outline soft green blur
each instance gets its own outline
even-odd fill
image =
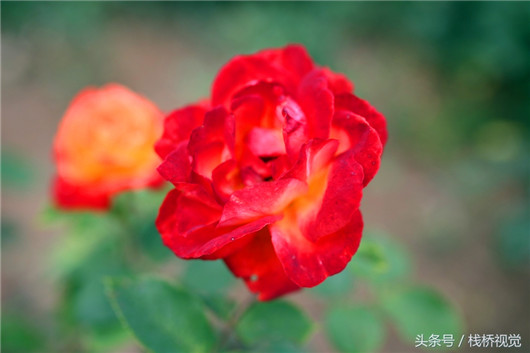
[[[209,95],[211,82],[219,68],[234,55],[292,43],[303,43],[317,63],[347,75],[354,82],[356,94],[372,103],[388,118],[389,140],[378,175],[364,193],[362,208],[367,234],[386,234],[382,239],[366,237],[365,248],[352,263],[353,278],[341,276],[326,286],[288,297],[324,326],[324,304],[338,292],[350,312],[375,321],[369,312],[351,306],[385,294],[385,284],[368,285],[364,282],[409,272],[409,280],[436,288],[459,310],[465,323],[464,333],[522,334],[524,348],[529,345],[530,205],[530,3],[470,2],[199,2],[2,2],[2,325],[2,346],[25,351],[41,351],[46,341],[59,339],[60,326],[76,321],[87,333],[53,347],[72,350],[137,351],[127,332],[108,338],[91,329],[92,322],[104,322],[113,331],[118,326],[100,287],[61,282],[83,258],[89,258],[99,238],[89,239],[96,232],[111,249],[114,241],[86,226],[74,240],[61,229],[44,226],[41,213],[49,203],[49,183],[54,171],[50,149],[57,125],[71,98],[83,87],[115,81],[141,93],[167,111]],[[157,240],[154,228],[140,232],[154,237],[136,239],[146,249],[147,259],[138,260],[138,266],[160,258],[171,277],[185,270],[183,262],[170,256]],[[330,345],[323,330],[318,328],[304,349],[311,352],[353,349],[350,341]],[[409,351],[415,342],[399,340],[399,333],[392,331],[384,341],[375,330],[374,346],[385,352]],[[202,285],[184,271],[183,283],[194,290]],[[221,312],[234,303],[209,301],[209,305]],[[64,304],[62,313],[56,310],[71,291],[77,302]],[[95,259],[105,273],[110,258]],[[407,313],[391,307],[390,315],[407,318]],[[331,313],[332,320],[342,320],[340,311]],[[234,295],[246,292],[239,282]],[[159,199],[156,195],[150,202],[154,209]],[[379,254],[378,240],[385,244]]]

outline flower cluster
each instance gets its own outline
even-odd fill
[[[221,69],[214,81],[210,99],[173,111],[166,117],[162,136],[154,147],[163,161],[158,168],[160,175],[174,185],[161,206],[156,224],[164,242],[177,256],[186,259],[223,259],[234,275],[243,279],[251,291],[259,294],[259,300],[268,300],[303,287],[312,287],[344,269],[358,248],[364,224],[359,209],[363,189],[376,174],[387,135],[385,118],[368,103],[353,94],[353,86],[344,76],[315,65],[303,47],[295,44],[284,48],[264,50],[254,54],[236,56]]]

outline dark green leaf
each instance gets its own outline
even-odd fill
[[[252,352],[262,353],[305,353],[306,351],[301,347],[297,344],[292,342],[278,341],[273,341],[269,342],[262,342],[259,346],[253,347]]]
[[[242,316],[236,327],[236,332],[245,343],[250,344],[257,344],[263,342],[291,342],[300,344],[306,340],[310,334],[312,329],[312,323],[308,317],[299,309],[290,303],[284,301],[262,302],[252,304]]]
[[[383,308],[392,320],[402,338],[408,342],[413,341],[417,335],[423,334],[425,338],[433,334],[451,334],[458,336],[462,330],[462,320],[458,312],[442,295],[430,288],[415,286],[394,289],[382,294],[381,297]]]
[[[204,303],[215,315],[224,320],[228,320],[234,311],[236,304],[233,300],[224,296],[220,295],[213,293],[215,294],[209,295],[200,295]]]
[[[352,353],[359,352],[366,353],[378,350],[384,342],[385,330],[383,320],[371,308],[358,306],[356,307],[342,307],[336,306],[327,313],[325,320],[325,325],[326,333],[330,341],[339,351]]]
[[[206,352],[211,350],[217,341],[213,330],[206,318],[203,307],[199,301],[184,290],[176,288],[165,281],[153,278],[142,278],[131,280],[108,280],[108,295],[117,313],[131,330],[140,342],[149,350],[156,353],[197,352]]]
[[[119,322],[105,294],[103,282],[100,278],[95,278],[84,282],[77,292],[74,298],[73,309],[78,322],[85,326],[89,327],[100,333],[104,333],[118,326]]]
[[[232,284],[234,283],[234,277],[230,272],[222,261],[209,261],[195,260],[193,261],[188,261],[186,270],[182,280],[183,284],[195,292],[200,293],[209,293],[222,291]]]
[[[142,217],[135,227],[138,231],[136,235],[139,246],[144,253],[151,259],[156,262],[161,262],[169,258],[174,256],[173,252],[167,247],[163,243],[161,236],[156,227],[154,221],[156,219],[156,215],[152,215],[150,216]]]
[[[146,257],[155,262],[161,262],[173,256],[172,251],[163,244],[162,239],[155,225],[155,221],[159,207],[166,193],[158,191],[144,190],[138,190],[121,193],[113,199],[113,204],[110,214],[125,229],[131,238],[131,244],[141,248]]]

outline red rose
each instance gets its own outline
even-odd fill
[[[155,105],[143,97],[118,84],[110,84],[100,89],[86,88],[73,99],[62,120],[55,138],[53,151],[57,166],[57,175],[54,181],[53,190],[55,202],[58,206],[65,209],[80,208],[105,209],[109,207],[111,196],[120,191],[158,185],[163,181],[156,172],[156,166],[160,163],[160,159],[153,150],[153,146],[162,133],[163,115]]]
[[[363,226],[359,207],[363,189],[378,171],[383,146],[387,138],[385,118],[368,103],[352,94],[353,86],[344,76],[315,65],[302,46],[291,45],[284,48],[264,50],[252,55],[242,55],[234,58],[221,69],[213,84],[211,101],[188,106],[173,112],[166,117],[163,135],[154,148],[164,160],[158,169],[161,175],[175,186],[163,202],[156,223],[164,242],[178,256],[185,259],[223,259],[235,276],[243,278],[251,291],[258,293],[261,300],[268,300],[299,288],[315,286],[329,276],[342,271],[358,248]]]

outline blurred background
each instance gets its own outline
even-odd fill
[[[317,63],[347,75],[356,84],[355,92],[386,115],[390,137],[379,173],[364,193],[362,208],[366,230],[386,233],[411,254],[414,281],[435,287],[449,299],[463,315],[465,333],[522,334],[523,347],[530,348],[530,287],[530,3],[466,2],[429,3],[299,2],[79,2],[1,2],[2,48],[2,324],[24,340],[39,343],[57,323],[57,304],[64,292],[49,266],[51,254],[64,243],[63,230],[44,225],[41,214],[49,203],[49,187],[54,168],[50,149],[58,123],[73,96],[85,86],[119,82],[148,97],[165,112],[209,95],[210,87],[218,69],[234,55],[292,43],[303,43]],[[319,323],[325,299],[314,298],[309,290],[289,297]],[[381,352],[409,351],[414,344],[398,341],[392,328]],[[311,352],[333,351],[318,328],[305,349]],[[183,261],[170,257],[163,266],[176,268]],[[114,351],[135,352],[138,346],[125,344]],[[23,351],[42,351],[37,344],[19,347]],[[234,291],[246,291],[239,282]]]

